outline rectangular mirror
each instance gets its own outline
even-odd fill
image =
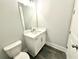
[[[37,27],[37,21],[36,17],[37,19],[36,9],[35,4],[36,6],[35,2],[30,2],[30,0],[29,1],[28,3],[28,1],[26,2],[18,1],[18,7],[21,21],[22,25],[24,30],[30,29],[34,27]]]

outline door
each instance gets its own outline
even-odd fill
[[[77,15],[78,11],[76,2],[75,0],[74,12],[72,16],[72,20],[71,24],[69,37],[67,47],[68,47],[67,52],[67,59],[78,59],[78,18],[77,20],[78,13]]]

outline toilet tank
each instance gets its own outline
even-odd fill
[[[22,41],[20,40],[17,41],[5,47],[4,46],[4,50],[9,57],[13,58],[14,57],[21,52],[22,46]]]

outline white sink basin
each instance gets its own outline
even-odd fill
[[[24,36],[27,36],[33,38],[37,37],[37,36],[46,31],[46,28],[37,28],[33,31],[30,29],[24,31]]]

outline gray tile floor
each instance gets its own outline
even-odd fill
[[[48,46],[46,44],[38,54],[36,57],[29,56],[32,58],[30,59],[66,59],[66,54],[65,53],[53,48],[52,48]]]

